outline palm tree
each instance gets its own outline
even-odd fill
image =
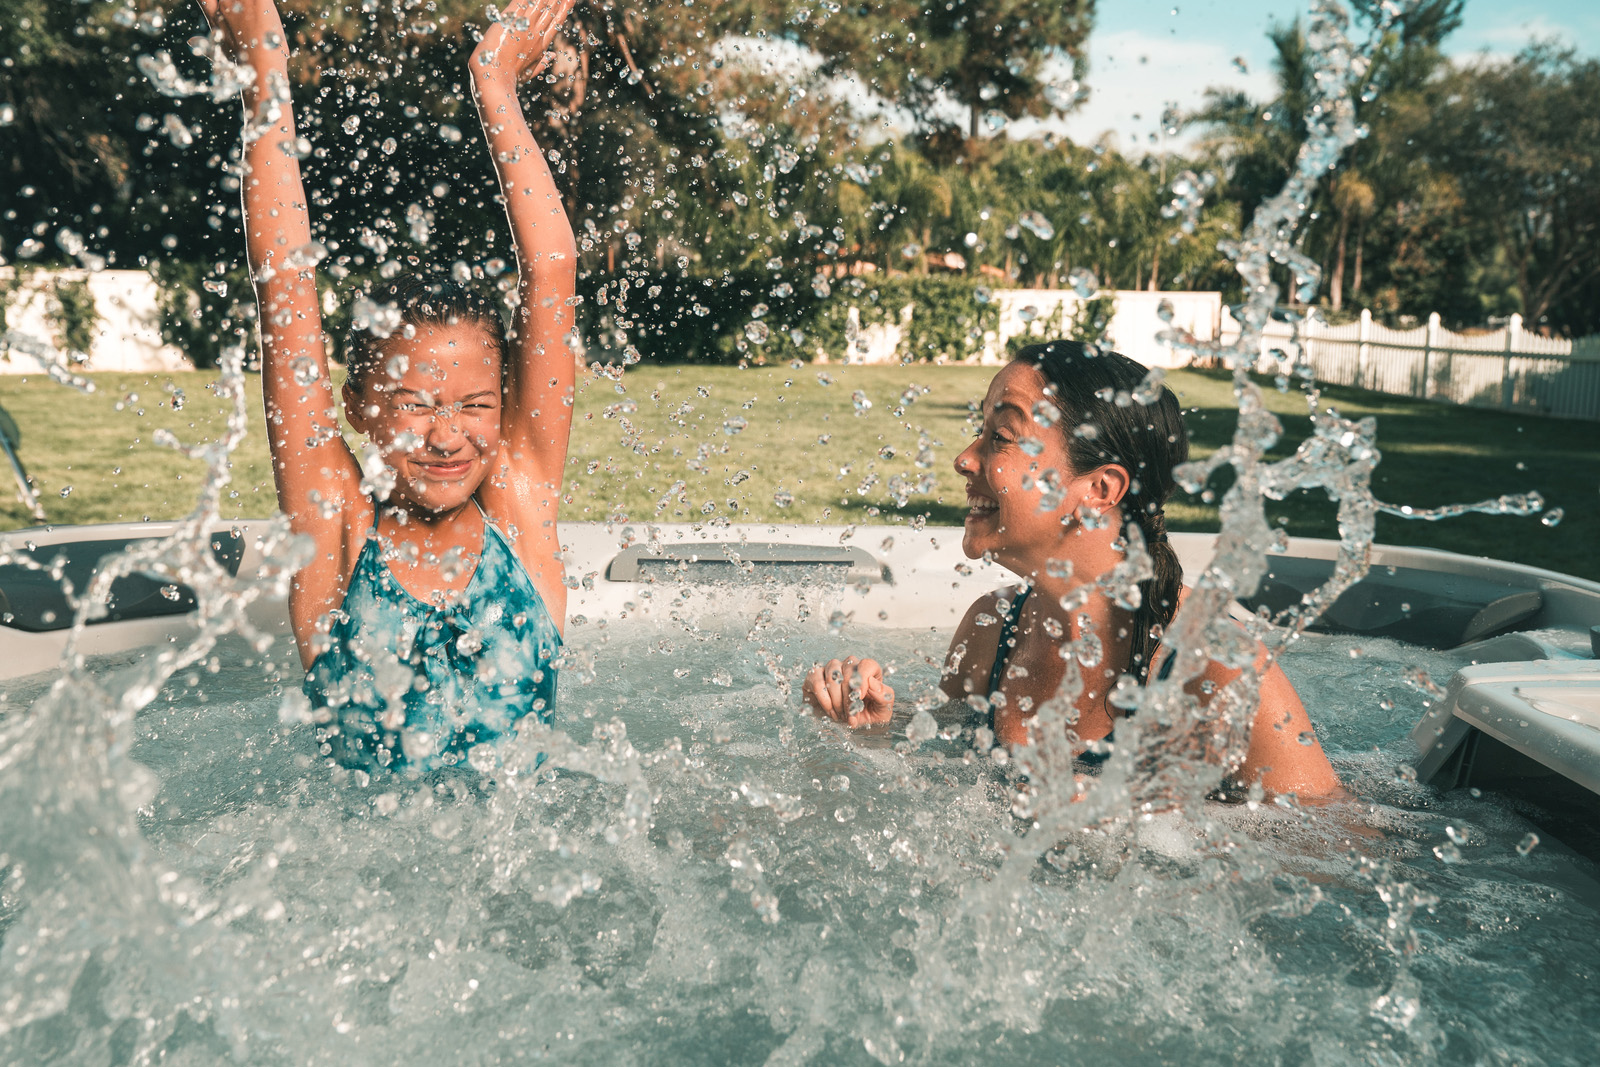
[[[1332,179],[1332,200],[1339,219],[1335,245],[1334,262],[1328,286],[1329,304],[1333,311],[1342,310],[1347,237],[1353,220],[1357,228],[1355,269],[1352,290],[1353,295],[1359,295],[1361,280],[1362,231],[1376,204],[1376,195],[1373,187],[1354,170],[1347,170]]]

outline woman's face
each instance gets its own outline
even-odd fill
[[[1066,436],[1073,428],[1060,425],[1054,406],[1044,394],[1045,378],[1032,364],[1011,363],[999,372],[990,384],[982,409],[983,422],[977,436],[955,460],[955,470],[965,478],[969,510],[964,523],[963,550],[968,559],[988,554],[1003,566],[1022,574],[1042,573],[1046,560],[1068,556],[1063,542],[1079,528],[1071,520],[1089,492],[1088,478],[1074,475],[1067,457]]]
[[[409,339],[398,334],[383,347],[380,368],[368,378],[360,398],[348,396],[352,425],[369,436],[397,477],[393,495],[432,513],[444,512],[466,505],[496,463],[501,437],[501,373],[499,352],[495,340],[480,323],[465,321],[444,325],[419,323]]]

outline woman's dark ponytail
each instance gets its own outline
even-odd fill
[[[1152,666],[1151,658],[1163,634],[1175,615],[1182,586],[1182,568],[1167,538],[1164,512],[1159,508],[1138,523],[1151,559],[1152,577],[1141,584],[1141,603],[1134,613],[1129,672],[1143,685],[1147,680]]]
[[[1131,525],[1137,527],[1150,557],[1153,576],[1140,583],[1141,602],[1134,612],[1128,673],[1144,684],[1152,668],[1151,658],[1163,632],[1176,614],[1182,583],[1182,568],[1167,538],[1164,506],[1175,487],[1173,469],[1188,459],[1188,437],[1176,396],[1158,381],[1151,382],[1148,369],[1128,357],[1076,341],[1060,340],[1024,347],[1015,358],[1035,365],[1045,378],[1067,442],[1068,458],[1074,472],[1085,472],[1110,463],[1127,468],[1131,484],[1120,505],[1126,539]],[[1086,424],[1095,428],[1092,433],[1074,432]]]

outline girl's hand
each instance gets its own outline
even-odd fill
[[[198,0],[212,30],[212,37],[230,60],[236,63],[250,63],[254,54],[265,50],[287,59],[287,46],[281,21],[274,0]]]
[[[541,72],[552,58],[548,49],[577,0],[513,0],[474,51],[469,64],[474,78],[515,86],[519,82]]]
[[[803,683],[803,696],[806,702],[827,717],[851,727],[883,723],[891,718],[895,695],[894,690],[884,682],[882,669],[875,660],[852,657],[841,660],[835,659],[813,668]]]

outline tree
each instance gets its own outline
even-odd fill
[[[1355,265],[1352,293],[1359,295],[1362,277],[1362,231],[1374,208],[1376,197],[1372,185],[1363,179],[1357,171],[1347,169],[1331,179],[1332,199],[1338,218],[1338,225],[1333,266],[1328,279],[1329,306],[1335,311],[1341,311],[1346,260],[1346,247],[1352,220],[1357,228]]]
[[[1457,181],[1468,215],[1486,229],[1494,253],[1503,256],[1511,271],[1522,314],[1529,325],[1544,324],[1551,309],[1600,276],[1600,61],[1579,59],[1570,51],[1535,45],[1509,63],[1477,62],[1453,72],[1435,129],[1430,151]]]
[[[991,111],[1009,120],[1067,110],[1077,102],[1073,93],[1052,91],[1053,78],[1081,77],[1085,70],[1082,47],[1093,22],[1094,0],[951,0],[943,4],[919,0],[888,0],[852,8],[844,18],[790,17],[793,34],[823,55],[825,74],[872,71],[867,84],[911,115],[922,130],[933,133],[950,125],[945,115],[951,102],[966,110],[968,138],[979,139],[983,113]],[[810,11],[812,5],[790,3],[784,10],[799,8]]]

